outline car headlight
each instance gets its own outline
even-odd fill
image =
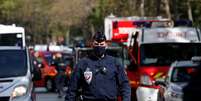
[[[144,85],[149,86],[153,85],[153,83],[150,77],[151,76],[146,75],[142,75],[140,78],[140,84]]]
[[[168,97],[169,96],[173,98],[181,98],[182,97],[181,94],[178,93],[173,91],[168,91],[167,95],[168,93]]]
[[[26,94],[27,92],[27,87],[23,85],[15,87],[12,93],[11,97],[14,98],[22,96]]]

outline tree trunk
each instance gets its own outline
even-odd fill
[[[94,36],[95,30],[95,28],[93,24],[91,24],[90,27],[91,32],[91,36]]]
[[[145,16],[144,11],[144,7],[145,1],[143,0],[141,0],[140,9],[140,13],[141,17],[144,17]]]
[[[160,14],[160,12],[161,0],[156,0],[157,7],[156,10],[156,16],[159,16]]]
[[[66,41],[65,39],[66,42],[65,42],[68,46],[70,43],[70,28],[67,28],[66,34],[65,37]]]
[[[188,12],[188,16],[189,20],[193,21],[192,11],[191,7],[190,0],[187,1]]]
[[[170,0],[164,0],[165,8],[166,14],[169,19],[171,19],[170,4],[169,3]]]
[[[177,8],[177,0],[172,0],[173,2],[173,16],[174,18],[172,19],[179,19]]]

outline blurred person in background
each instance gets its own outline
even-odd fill
[[[59,99],[60,98],[62,98],[64,94],[64,86],[66,81],[66,77],[65,73],[66,67],[64,60],[61,53],[56,53],[53,57],[53,61],[52,65],[54,65],[57,72],[57,74],[55,78],[56,89],[57,89]]]

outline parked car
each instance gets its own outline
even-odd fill
[[[189,82],[193,79],[196,74],[197,76],[198,70],[201,66],[199,61],[189,60],[187,61],[177,61],[172,64],[167,76],[165,80],[166,81],[156,81],[155,84],[157,85],[161,85],[161,89],[163,89],[163,92],[160,92],[162,96],[159,97],[163,97],[163,100],[168,101],[183,101],[184,95],[184,87],[185,89],[187,85],[188,87]],[[193,86],[190,88],[194,88]]]
[[[36,87],[47,87],[45,88],[49,91],[55,91],[55,76],[57,75],[57,71],[55,67],[56,66],[52,64],[54,61],[53,57],[58,53],[58,52],[54,52],[46,51],[38,51],[34,53],[34,57],[35,59],[34,61],[35,67],[40,68],[42,73],[42,77],[41,78],[43,79],[34,82]],[[65,61],[64,66],[65,64],[66,72],[65,72],[68,79],[71,73],[73,57],[72,55],[64,53],[65,52],[59,52],[60,54],[61,53],[63,57],[62,59]]]

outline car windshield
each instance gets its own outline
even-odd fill
[[[162,66],[168,66],[173,62],[177,60],[187,60],[191,59],[192,56],[200,56],[201,54],[201,44],[199,43],[157,43],[153,44],[142,44],[141,47],[140,55],[141,57],[141,65],[145,65]]]
[[[108,49],[106,50],[106,54],[107,54],[114,57],[122,64],[123,64],[124,60],[123,56],[123,52],[122,48],[110,48],[112,49]]]
[[[1,64],[0,68],[1,72],[0,73],[0,78],[8,77],[21,76],[25,75],[27,71],[27,61],[26,54],[25,50],[0,50],[0,66]]]
[[[5,32],[4,34],[0,34],[0,38],[1,42],[0,40],[0,46],[22,46],[22,33],[11,33],[13,34],[8,33],[6,34]]]
[[[173,70],[171,81],[174,82],[188,82],[192,77],[194,75],[198,72],[197,71],[196,67],[175,67]]]

